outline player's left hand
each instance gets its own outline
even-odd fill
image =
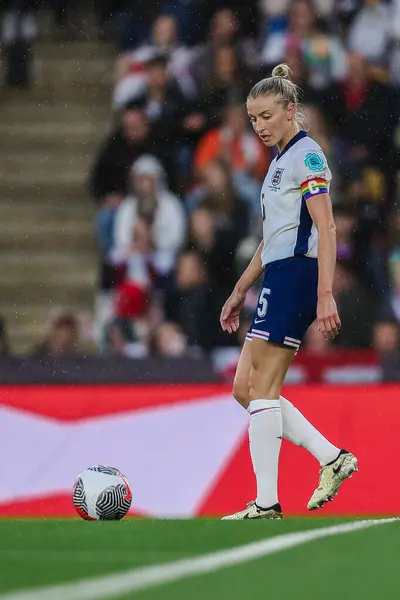
[[[317,309],[317,328],[323,335],[325,339],[332,339],[338,335],[341,326],[341,322],[338,313],[336,303],[332,295],[322,297],[318,298]]]
[[[239,321],[240,313],[243,307],[245,300],[246,295],[234,289],[232,293],[228,299],[225,303],[222,309],[220,317],[220,323],[223,331],[228,331],[230,334],[236,332],[239,328]]]

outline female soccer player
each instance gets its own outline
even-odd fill
[[[234,382],[233,395],[250,413],[249,436],[251,457],[257,482],[257,498],[244,509],[223,519],[282,519],[282,512],[277,493],[278,461],[282,437],[304,447],[319,460],[321,467],[319,484],[307,506],[311,510],[321,507],[336,494],[341,483],[358,469],[355,455],[333,445],[287,400],[280,395],[285,376],[307,329],[316,318],[319,331],[327,338],[337,336],[341,324],[332,292],[336,255],[336,237],[329,190],[331,174],[322,150],[301,128],[303,118],[299,105],[299,89],[290,79],[290,68],[286,65],[277,65],[270,76],[257,83],[247,97],[247,109],[253,128],[266,146],[278,145],[279,153],[271,164],[261,190],[261,206],[263,221],[263,240],[221,311],[220,321],[222,328],[230,333],[238,330],[240,313],[248,290],[264,271],[264,280],[253,322],[243,347]]]

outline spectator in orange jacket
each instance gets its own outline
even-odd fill
[[[246,110],[243,104],[235,102],[226,107],[224,121],[220,127],[213,129],[204,135],[196,148],[194,156],[194,166],[197,176],[201,175],[202,171],[212,163],[216,161],[222,162],[230,169],[235,190],[240,197],[252,206],[254,213],[259,210],[259,196],[261,184],[272,158],[271,154],[250,130]]]

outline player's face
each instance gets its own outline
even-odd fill
[[[295,110],[294,103],[285,108],[277,98],[271,95],[265,95],[254,98],[249,98],[247,102],[247,111],[253,128],[264,144],[269,147],[276,145],[281,146],[288,137],[293,127]]]

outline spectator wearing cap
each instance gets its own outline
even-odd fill
[[[162,54],[167,57],[168,69],[177,82],[183,95],[188,98],[193,98],[197,92],[191,70],[192,52],[179,43],[178,23],[174,17],[169,15],[160,15],[153,23],[150,41],[136,49],[122,54],[118,59],[117,66],[117,84],[114,91],[113,102],[115,108],[122,106],[129,100],[142,94],[145,90],[148,76],[147,63],[158,54]]]
[[[163,157],[164,164],[169,166],[170,182],[175,189],[177,179],[177,172],[174,168],[176,155],[181,141],[182,124],[185,114],[186,101],[175,78],[168,71],[168,57],[164,54],[156,54],[147,63],[147,81],[143,93],[136,99],[142,105],[154,136],[155,142],[155,149],[152,153]]]

